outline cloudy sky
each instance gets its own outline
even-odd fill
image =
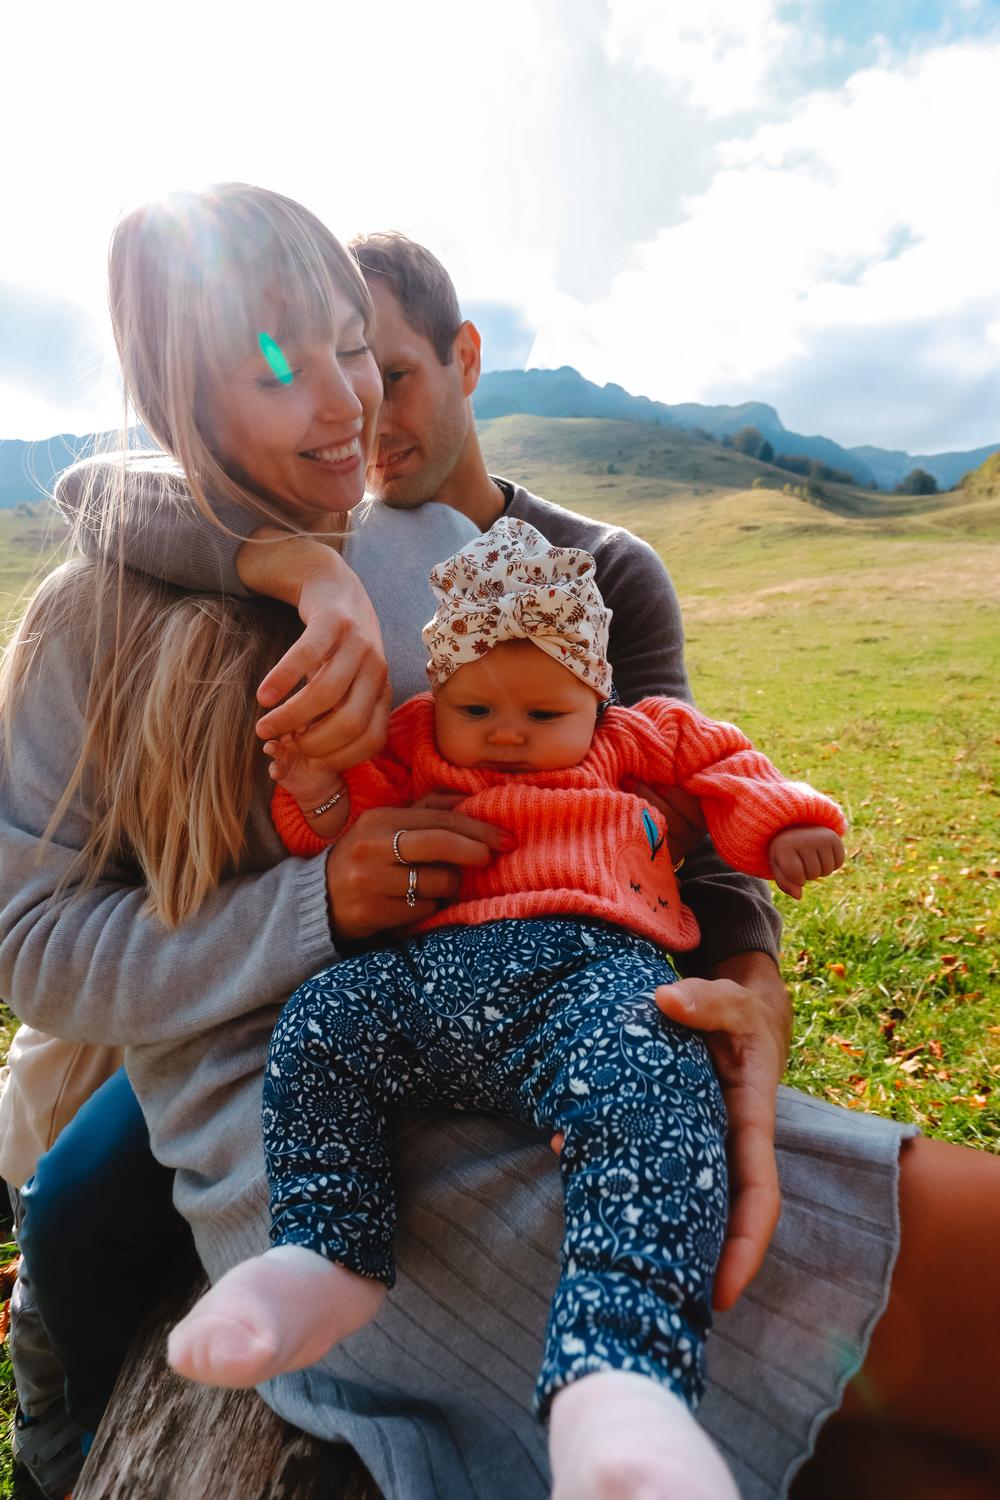
[[[482,325],[492,367],[576,365],[588,378],[668,401],[773,401],[789,428],[924,453],[1000,441],[1000,0],[470,0],[286,1],[171,0],[169,7],[103,0],[71,8],[41,0],[6,17],[0,280],[0,437],[35,437],[112,425],[121,418],[103,299],[104,258],[110,229],[124,207],[172,186],[243,178],[298,196],[344,238],[362,229],[399,228],[430,245],[451,267],[467,313]]]

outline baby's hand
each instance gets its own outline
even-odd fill
[[[293,735],[287,735],[278,740],[265,741],[263,748],[270,761],[269,772],[271,779],[288,792],[306,815],[328,801],[344,785],[340,770],[331,769],[328,762],[322,759],[312,759],[299,752]]]
[[[825,827],[798,825],[783,830],[769,843],[768,856],[774,881],[782,891],[797,900],[801,898],[804,883],[832,874],[844,864],[845,852],[841,839],[833,830]]]

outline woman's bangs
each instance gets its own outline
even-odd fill
[[[356,302],[355,287],[345,288],[343,270],[297,229],[290,235],[267,219],[259,220],[232,240],[214,275],[206,277],[203,287],[203,327],[206,344],[204,351],[206,370],[213,383],[223,380],[235,367],[260,352],[260,334],[266,334],[281,347],[330,342],[337,337],[335,298],[338,288],[347,291]]]

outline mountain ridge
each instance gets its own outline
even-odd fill
[[[890,490],[915,467],[933,474],[941,489],[949,489],[1000,449],[1000,443],[964,452],[915,455],[865,444],[849,449],[819,434],[807,435],[787,430],[773,405],[758,400],[735,404],[664,403],[632,394],[613,382],[599,387],[570,366],[551,369],[484,372],[472,401],[477,421],[484,422],[508,415],[561,418],[590,417],[679,429],[719,442],[749,426],[756,427],[777,454],[811,459],[850,473],[859,485]],[[79,457],[100,447],[112,434],[61,434],[31,442],[18,439],[0,439],[0,508],[38,500],[50,493],[56,475]],[[142,441],[137,429],[133,430],[133,440]]]
[[[669,404],[630,394],[617,384],[595,385],[568,365],[554,370],[488,371],[481,378],[472,402],[478,420],[513,414],[571,417],[599,417],[681,427],[690,431],[700,428],[717,441],[747,426],[755,426],[778,453],[814,459],[851,473],[859,484],[890,489],[916,467],[924,468],[935,477],[941,489],[950,489],[967,473],[1000,447],[1000,443],[969,451],[919,455],[867,445],[849,449],[820,434],[806,435],[787,430],[773,405],[755,400],[734,405]]]

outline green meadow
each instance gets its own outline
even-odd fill
[[[786,923],[782,963],[794,996],[796,1032],[786,1081],[850,1107],[888,1113],[942,1138],[1000,1149],[1000,727],[996,685],[1000,677],[1000,472],[977,488],[918,501],[827,485],[822,499],[803,499],[751,483],[783,485],[789,476],[708,444],[695,445],[620,424],[507,418],[489,425],[483,443],[495,473],[518,473],[529,487],[557,502],[630,528],[653,545],[668,566],[685,609],[689,672],[703,711],[739,723],[787,774],[813,781],[840,801],[850,817],[847,866],[834,878],[808,886],[800,904],[777,895]],[[613,445],[624,449],[613,476],[597,458]],[[584,449],[575,472],[566,458]]]
[[[842,802],[849,816],[848,864],[835,878],[808,887],[801,904],[777,896],[785,918],[784,969],[795,999],[795,1031],[787,1081],[838,1103],[915,1122],[934,1136],[1000,1150],[1000,721],[996,709],[1000,664],[1000,484],[991,481],[949,495],[913,501],[827,485],[819,498],[781,493],[789,475],[682,433],[617,423],[506,418],[484,426],[484,447],[493,471],[513,475],[554,501],[632,529],[653,545],[669,567],[686,612],[689,668],[698,703],[708,714],[737,721],[788,774],[811,780]],[[54,549],[56,538],[41,519],[0,511],[0,608],[9,615],[20,589]],[[10,1491],[0,1452],[0,1497]]]

